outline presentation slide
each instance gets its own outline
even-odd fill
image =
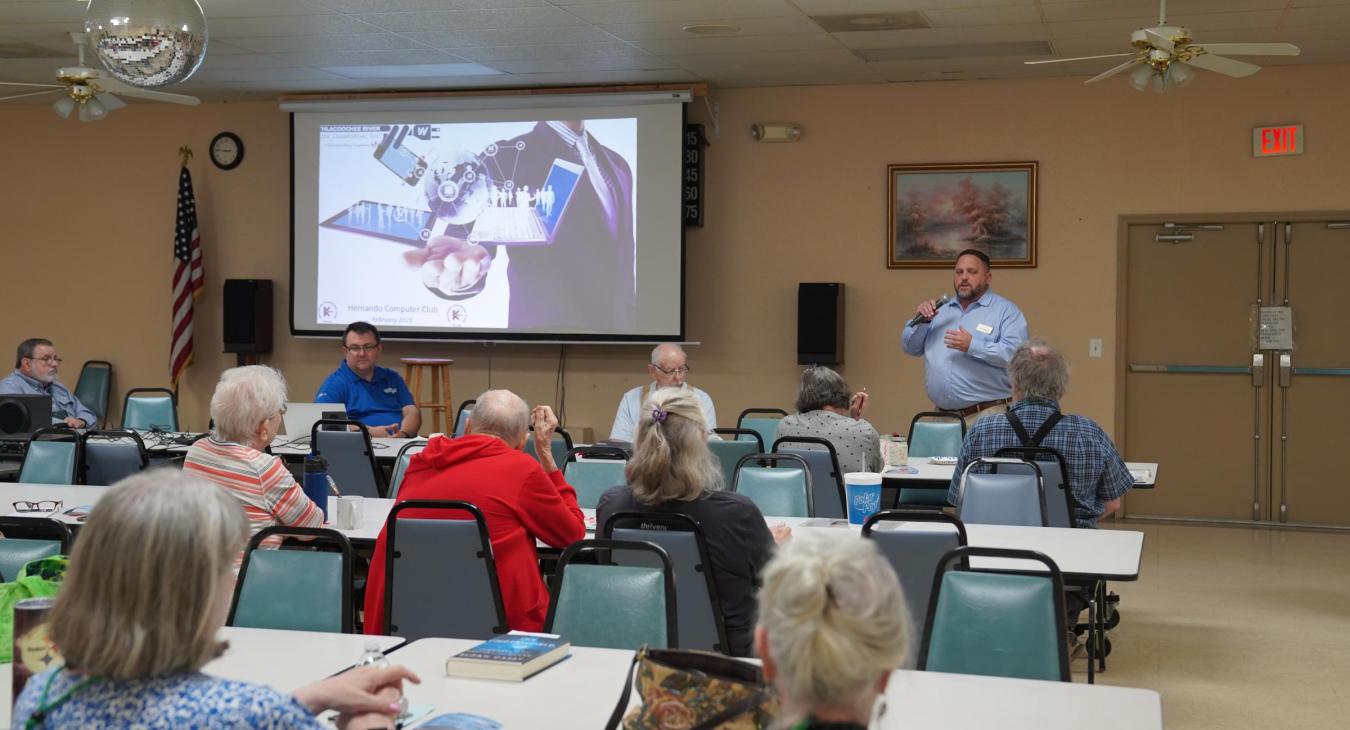
[[[296,113],[293,118],[293,183],[292,330],[297,334],[326,334],[357,320],[371,321],[390,337],[601,341],[682,338],[683,332],[680,158],[681,104],[624,107],[509,110]]]

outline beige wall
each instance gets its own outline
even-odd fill
[[[726,427],[745,406],[790,405],[795,389],[795,288],[798,281],[839,281],[847,284],[846,378],[873,396],[868,416],[882,430],[903,430],[912,412],[926,408],[920,361],[902,355],[897,336],[916,303],[951,287],[946,271],[885,269],[885,167],[888,163],[1023,160],[1040,161],[1040,267],[996,272],[993,287],[1022,306],[1034,332],[1066,348],[1075,366],[1068,406],[1110,425],[1116,404],[1114,387],[1117,215],[1143,213],[1340,209],[1350,186],[1350,105],[1336,92],[1350,83],[1350,66],[1275,67],[1243,81],[1202,74],[1191,87],[1163,96],[1135,93],[1122,81],[1085,86],[1077,79],[720,90],[721,132],[708,151],[706,228],[688,232],[687,318],[694,382],[712,393]],[[235,359],[220,352],[220,287],[226,277],[272,278],[276,283],[276,349],[265,361],[285,370],[296,399],[305,399],[339,359],[335,342],[288,338],[288,119],[270,103],[213,103],[195,109],[136,104],[95,125],[60,120],[44,105],[0,108],[0,231],[5,265],[0,345],[38,334],[55,339],[67,363],[63,378],[72,385],[83,359],[109,359],[117,366],[119,388],[166,384],[171,250],[178,145],[190,143],[206,254],[207,291],[199,303],[196,363],[185,380],[181,407],[188,426],[202,428],[214,378]],[[407,355],[455,357],[455,400],[476,394],[491,383],[515,389],[532,402],[553,402],[559,346],[390,343],[385,365]],[[644,347],[567,347],[567,414],[570,425],[608,428],[619,392],[643,381]],[[1256,161],[1250,157],[1250,127],[1287,122],[1306,124],[1305,156]],[[248,150],[242,167],[230,172],[217,171],[204,158],[210,138],[223,129],[240,133]],[[797,144],[752,143],[747,128],[755,121],[793,121],[805,128]],[[1104,358],[1087,359],[1089,337],[1105,339]],[[693,121],[709,121],[701,102],[690,107]],[[1204,313],[1186,313],[1203,337]]]

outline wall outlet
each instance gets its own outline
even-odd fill
[[[1092,358],[1102,358],[1103,342],[1101,338],[1092,338],[1089,342],[1089,356]]]

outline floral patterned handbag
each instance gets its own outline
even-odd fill
[[[619,700],[605,730],[709,730],[713,728],[730,728],[736,730],[762,730],[770,725],[778,710],[778,701],[771,688],[766,686],[760,667],[719,654],[698,651],[653,649],[644,646],[634,656],[633,665],[637,665],[637,689],[643,705],[627,713],[634,673],[631,665]]]

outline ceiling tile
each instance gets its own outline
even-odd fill
[[[1064,22],[1129,18],[1142,19],[1146,26],[1157,25],[1159,4],[1156,0],[1095,0],[1088,2],[1049,2],[1042,4],[1041,8],[1047,22]],[[1288,0],[1185,0],[1172,3],[1172,15],[1177,15],[1177,11],[1182,10],[1189,16],[1199,14],[1281,9]],[[1175,19],[1169,17],[1169,22]]]
[[[252,53],[225,55],[217,55],[208,53],[201,66],[201,70],[264,68],[274,68],[299,66],[307,64],[293,62],[278,56]]]
[[[635,41],[633,45],[655,55],[749,52],[765,51],[826,50],[840,48],[840,43],[827,33],[764,36],[685,38],[684,39]]]
[[[739,27],[740,31],[731,37],[744,37],[758,35],[825,34],[824,30],[809,18],[800,15],[765,18],[739,18],[729,22]],[[683,31],[688,21],[664,21],[651,23],[598,23],[599,27],[625,40],[669,40],[695,38],[700,36]]]
[[[1040,24],[1016,24],[1018,25],[965,28],[948,28],[905,30],[873,31],[842,33],[834,35],[846,46],[857,49],[960,44],[991,43],[1046,40],[1048,35],[1044,26]]]
[[[231,18],[268,17],[298,15],[314,15],[327,14],[332,11],[318,2],[303,0],[200,0],[210,24],[210,29],[214,30],[214,22],[219,19]]]
[[[375,51],[337,51],[323,50],[272,54],[266,57],[274,58],[288,66],[311,66],[315,67],[368,65],[373,66],[398,65],[413,65],[463,62],[461,58],[435,50],[427,49],[413,50]]]
[[[1035,4],[1035,0],[850,0],[843,2],[836,0],[793,0],[794,4],[808,15],[854,14],[871,13],[887,13],[944,8],[980,7],[1018,5],[1031,6]]]
[[[1007,5],[1009,6],[966,8],[948,8],[925,10],[923,14],[934,28],[967,27],[997,25],[1028,24],[1041,23],[1041,18],[1036,8],[1028,5]]]
[[[77,26],[82,23],[86,7],[84,3],[70,2],[11,2],[0,2],[0,22],[7,23],[72,23]]]
[[[341,76],[358,80],[400,78],[436,78],[441,79],[450,78],[484,76],[500,76],[501,72],[478,63],[442,63],[413,65],[381,66],[360,65],[354,66],[325,66],[322,70]]]
[[[209,31],[211,38],[229,38],[275,36],[293,36],[317,34],[329,35],[368,32],[375,30],[348,16],[329,14],[268,17],[225,18],[209,21]]]
[[[513,75],[509,78],[512,85],[523,83],[547,86],[559,86],[583,84],[628,84],[651,83],[692,83],[702,80],[698,76],[682,69],[599,71],[572,73],[542,73]]]
[[[1284,24],[1291,27],[1300,26],[1336,24],[1345,24],[1350,23],[1350,5],[1296,8],[1290,11]]]
[[[200,83],[209,82],[241,82],[271,80],[302,81],[332,79],[333,75],[318,69],[296,67],[290,68],[256,69],[202,69],[194,75],[193,80]]]
[[[511,61],[542,61],[558,59],[626,59],[637,62],[648,60],[651,56],[626,44],[620,43],[601,43],[593,44],[538,45],[524,46],[505,46],[459,49],[453,51],[458,55],[471,60],[482,62]],[[640,63],[633,67],[642,67]]]
[[[505,9],[531,7],[546,7],[550,4],[545,0],[309,0],[335,11],[347,13],[398,12],[435,12],[490,9]]]
[[[533,60],[507,61],[496,61],[486,64],[509,74],[523,74],[602,71],[671,69],[678,67],[669,61],[648,56],[640,59],[616,58]]]
[[[577,25],[584,24],[581,20],[555,7],[537,8],[466,11],[448,12],[376,13],[350,16],[384,29],[399,32],[432,31],[438,30],[499,29]]]
[[[612,42],[617,39],[609,33],[591,26],[578,25],[572,26],[529,28],[520,28],[508,30],[485,29],[481,30],[409,32],[399,33],[404,37],[431,47],[452,49],[470,47],[513,45],[595,43]]]
[[[594,23],[618,24],[637,23],[732,20],[740,18],[757,18],[801,15],[800,11],[786,0],[681,0],[677,2],[631,2],[569,5],[566,10],[576,16]]]
[[[234,38],[229,41],[237,46],[256,52],[273,53],[311,51],[358,51],[399,50],[421,48],[418,44],[411,40],[392,33],[373,32],[342,35],[310,35],[283,37],[243,38]],[[208,46],[208,55],[212,50]]]
[[[774,68],[803,71],[814,69],[865,72],[867,64],[863,60],[846,50],[832,51],[774,52],[669,56],[664,57],[684,68],[712,77],[722,71],[728,70],[740,72]]]

